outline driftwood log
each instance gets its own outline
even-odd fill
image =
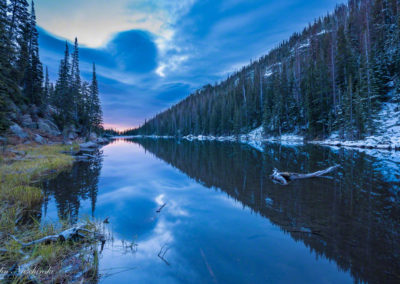
[[[289,183],[294,180],[301,179],[306,179],[310,178],[319,177],[331,172],[339,168],[339,165],[335,165],[326,169],[311,173],[304,174],[298,173],[283,172],[279,172],[276,168],[273,170],[273,174],[270,176],[272,180],[276,183],[283,185],[287,185]]]
[[[69,240],[79,240],[87,238],[92,238],[97,239],[103,242],[105,237],[101,234],[85,229],[85,225],[81,225],[63,231],[56,235],[51,235],[29,242],[25,243],[17,239],[14,235],[9,235],[24,248],[30,246],[44,243],[46,244],[59,241],[63,242]],[[91,234],[92,236],[85,235],[84,233]]]

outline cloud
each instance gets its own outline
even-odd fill
[[[310,22],[334,8],[335,4],[343,0],[317,0],[303,1],[299,0],[277,1],[268,0],[264,1],[248,0],[203,1],[187,0],[176,1],[162,0],[84,0],[55,1],[51,0],[36,0],[36,6],[40,35],[40,52],[43,63],[48,66],[52,81],[56,79],[59,61],[63,56],[66,39],[71,43],[77,35],[80,45],[81,72],[84,78],[89,81],[91,75],[92,61],[96,62],[99,79],[101,97],[106,125],[126,128],[140,125],[144,120],[169,107],[201,86],[221,80],[234,71],[253,59],[265,54],[296,31],[300,31]]]
[[[164,40],[170,40],[173,35],[173,31],[171,26],[179,16],[190,8],[194,0],[169,1],[167,0],[150,0],[152,1],[140,0],[133,1],[127,0],[87,0],[83,1],[79,0],[60,1],[48,0],[36,0],[38,24],[50,32],[55,35],[60,36],[72,41],[76,35],[84,45],[91,47],[98,47],[103,46],[117,33],[128,30],[145,30]]]

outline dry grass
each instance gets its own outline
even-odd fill
[[[29,208],[41,202],[42,194],[40,188],[32,186],[33,183],[51,174],[56,174],[61,171],[70,168],[73,162],[73,156],[61,153],[63,152],[77,149],[78,145],[70,146],[63,145],[27,146],[21,145],[11,149],[21,155],[17,157],[13,157],[6,153],[2,158],[0,165],[0,202]]]
[[[32,247],[28,258],[25,250],[22,255],[21,245],[10,237],[11,234],[16,235],[19,240],[24,241],[34,240],[49,235],[55,234],[67,227],[68,223],[54,224],[41,224],[30,214],[39,208],[43,198],[42,189],[34,185],[44,178],[50,178],[62,171],[70,169],[73,163],[73,156],[64,153],[79,150],[79,145],[56,145],[34,146],[19,145],[0,156],[0,208],[2,212],[0,216],[0,249],[7,251],[0,254],[0,264],[7,268],[16,263],[25,263],[40,258],[39,267],[61,267],[64,260],[82,249],[82,244],[61,243],[41,244]],[[91,229],[96,229],[97,224],[87,221]],[[28,217],[29,221],[18,225],[20,219]],[[24,279],[16,279],[17,283]]]

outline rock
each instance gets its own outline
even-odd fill
[[[27,138],[28,136],[28,134],[17,124],[12,124],[14,125],[10,126],[10,130],[17,136],[22,139]]]
[[[20,109],[15,105],[15,103],[10,100],[8,100],[7,103],[9,111],[8,110],[7,115],[9,119],[14,121],[18,119],[17,118],[21,113]]]
[[[98,146],[98,144],[88,141],[90,142],[83,143],[79,145],[81,149],[82,148],[97,148]]]
[[[28,114],[26,114],[22,116],[21,121],[22,126],[32,129],[33,129],[37,128],[37,124],[34,122],[32,120],[31,116]]]
[[[89,139],[89,140],[93,141],[97,139],[97,134],[93,132],[91,134],[90,132]]]
[[[35,105],[30,105],[30,106],[29,110],[32,115],[32,116],[37,117],[37,116],[39,113],[39,108]]]
[[[76,161],[85,161],[89,160],[89,157],[81,155],[80,156],[76,156],[74,157]]]
[[[96,141],[96,143],[101,144],[103,144],[108,143],[108,139],[106,138],[99,137]]]
[[[61,133],[58,128],[52,121],[45,119],[39,119],[38,122],[38,129],[43,132],[50,135],[57,136],[61,134]]]
[[[66,139],[72,140],[76,139],[78,136],[77,131],[74,125],[71,125],[64,128],[63,133],[64,140],[68,140]]]
[[[71,140],[73,140],[77,138],[78,136],[76,132],[70,132],[67,134],[67,138]]]
[[[34,139],[35,142],[39,144],[44,144],[46,143],[46,139],[39,135],[40,134],[35,134]]]
[[[97,148],[80,148],[79,151],[79,153],[92,153],[97,151]]]

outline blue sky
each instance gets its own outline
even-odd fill
[[[94,60],[97,65],[105,126],[123,129],[139,126],[144,120],[169,107],[203,85],[221,80],[242,66],[265,54],[296,31],[301,31],[308,23],[334,9],[335,5],[344,0],[266,0],[262,1],[248,0],[228,0],[222,1],[202,0],[182,0],[178,1],[166,0],[71,0],[67,1],[35,0],[40,37],[40,51],[43,64],[49,67],[51,80],[56,80],[59,61],[63,56],[65,40],[72,42],[77,35],[80,46],[80,59],[82,75],[85,79],[90,79],[91,65]]]

